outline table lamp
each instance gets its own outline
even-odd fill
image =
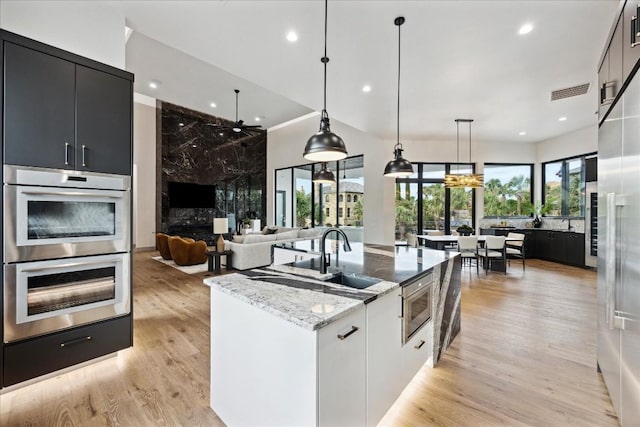
[[[214,234],[220,234],[216,242],[216,252],[222,252],[225,250],[224,245],[224,240],[222,235],[228,232],[228,218],[214,218],[213,221]]]

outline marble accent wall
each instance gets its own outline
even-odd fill
[[[212,221],[214,217],[225,217],[230,215],[239,223],[245,218],[257,218],[266,221],[266,130],[236,133],[228,128],[233,122],[162,101],[161,105],[160,130],[157,134],[159,149],[161,153],[161,166],[158,171],[161,195],[156,198],[157,208],[161,214],[156,229],[170,233],[190,235],[189,229],[207,241],[206,233],[212,234]],[[168,182],[177,182],[216,186],[214,207],[171,207],[168,192]]]
[[[461,277],[460,279],[461,270],[460,259],[458,255],[439,265],[437,270],[434,267],[434,273],[439,274],[440,278],[439,282],[440,286],[434,289],[434,297],[436,305],[435,313],[432,314],[432,319],[434,323],[433,348],[433,358],[431,362],[431,367],[435,366],[460,331],[461,327]]]
[[[571,225],[573,231],[579,233],[585,233],[585,220],[581,218],[573,218],[570,220],[565,218],[549,217],[542,216],[541,219],[542,223],[540,229],[559,230],[566,230]],[[483,218],[478,221],[479,228],[488,228],[499,225],[503,222],[508,226],[512,226],[518,229],[534,228],[532,222],[534,218],[517,218],[508,217],[504,218]]]

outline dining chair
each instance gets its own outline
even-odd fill
[[[507,234],[507,239],[518,239],[506,242],[506,257],[509,264],[511,259],[520,259],[522,262],[522,266],[523,272],[525,269],[525,247],[524,243],[525,239],[525,235],[520,233],[515,233],[511,232]]]
[[[418,248],[418,239],[416,234],[407,232],[405,235],[406,236],[407,246],[416,248],[417,246]]]
[[[461,266],[468,264],[470,268],[472,265],[472,261],[475,260],[477,276],[479,274],[478,253],[478,236],[459,236],[457,244],[457,249],[461,254]]]
[[[506,261],[505,240],[505,236],[493,236],[487,235],[484,244],[484,248],[480,249],[477,255],[482,258],[485,269],[485,275],[490,269],[495,261],[501,261],[504,267],[503,271],[506,275]]]

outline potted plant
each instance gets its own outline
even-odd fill
[[[472,234],[473,234],[474,231],[473,228],[466,224],[465,224],[458,226],[456,230],[460,235],[464,236],[468,236]]]

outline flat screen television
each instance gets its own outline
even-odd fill
[[[169,208],[211,208],[215,207],[215,201],[216,185],[203,185],[190,183],[168,182],[168,190]]]

